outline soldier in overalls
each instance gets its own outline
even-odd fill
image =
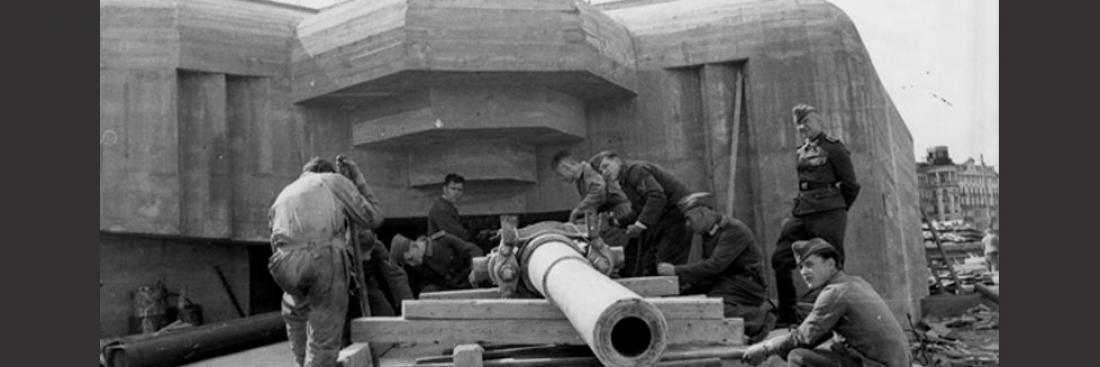
[[[797,300],[792,271],[798,266],[790,245],[796,241],[821,238],[833,245],[840,257],[838,266],[842,267],[844,258],[843,242],[845,234],[848,210],[858,195],[860,190],[848,150],[840,140],[829,136],[821,130],[821,116],[814,107],[804,104],[799,104],[792,108],[793,121],[805,142],[797,150],[797,169],[799,192],[795,199],[791,217],[785,222],[777,242],[777,248],[772,257],[773,268],[775,272],[778,297],[778,325],[797,324],[796,306]]]
[[[282,301],[282,315],[286,323],[289,340],[298,366],[336,366],[337,357],[342,341],[342,332],[349,300],[349,284],[353,266],[346,238],[350,222],[363,229],[376,229],[383,220],[377,199],[354,163],[348,160],[342,163],[349,165],[353,181],[336,172],[336,167],[326,160],[314,158],[303,167],[303,172],[298,179],[284,188],[270,208],[271,240],[273,251],[268,266],[276,284],[285,292]]]

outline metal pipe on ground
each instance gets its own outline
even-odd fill
[[[999,304],[999,288],[995,290],[985,285],[980,283],[975,283],[975,289],[985,297],[989,299],[995,303]]]
[[[122,338],[103,348],[108,367],[163,366],[174,366],[285,340],[287,336],[284,322],[279,311],[263,314],[164,333],[136,335]]]
[[[521,263],[529,285],[559,308],[602,364],[608,366],[632,366],[657,364],[667,346],[667,321],[655,306],[593,268],[586,258],[573,246],[570,238],[555,232],[533,236],[523,247]]]

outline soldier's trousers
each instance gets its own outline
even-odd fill
[[[633,260],[633,264],[628,264],[629,276],[655,276],[657,263],[666,262],[678,265],[686,262],[690,247],[691,233],[684,223],[682,214],[678,211],[671,211],[664,214],[657,224],[641,233],[636,242],[637,257],[631,258],[628,253],[627,262]]]
[[[732,295],[727,294],[711,293],[706,297],[721,297],[723,301],[724,318],[742,318],[744,323],[743,329],[745,336],[752,338],[757,336],[761,333],[766,333],[772,331],[767,324],[767,318],[770,314],[765,306],[766,302],[756,306],[751,306],[747,305]]]
[[[843,266],[844,252],[843,243],[846,229],[847,213],[846,209],[836,209],[828,211],[810,214],[799,217],[792,217],[784,224],[777,242],[776,250],[773,254],[771,260],[776,279],[778,302],[778,311],[781,318],[788,318],[794,316],[797,300],[796,290],[792,273],[798,266],[791,246],[793,242],[820,237],[834,247],[840,255],[841,263],[837,266]]]
[[[348,270],[350,263],[346,250],[330,245],[309,245],[288,250],[277,249],[269,260],[268,268],[276,283],[284,292],[281,313],[287,325],[287,332],[296,361],[299,366],[318,367],[336,366],[337,357],[342,344],[342,334],[349,300],[348,287]]]
[[[833,350],[823,349],[814,349],[798,348],[791,351],[786,358],[788,366],[797,367],[858,367],[863,365],[862,360],[853,356]]]

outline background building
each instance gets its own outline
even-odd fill
[[[944,221],[960,221],[973,224],[976,228],[983,229],[996,219],[999,206],[999,175],[992,166],[985,165],[984,161],[977,163],[972,157],[960,164],[953,163],[946,146],[937,146],[928,149],[926,161],[917,164],[918,180],[921,202],[921,211],[933,220]]]

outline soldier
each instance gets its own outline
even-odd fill
[[[284,188],[270,208],[269,215],[272,230],[271,239],[273,250],[268,266],[276,284],[284,291],[282,310],[296,363],[300,366],[335,366],[342,339],[342,332],[348,306],[349,294],[348,284],[353,264],[347,242],[348,223],[355,223],[359,228],[376,229],[383,220],[376,198],[353,161],[338,158],[342,165],[347,165],[353,181],[338,173],[332,163],[315,157],[306,164],[299,178]]]
[[[372,235],[360,235],[360,244],[370,240],[373,244],[370,250],[364,250],[362,258],[366,275],[366,283],[369,295],[370,310],[373,316],[395,316],[400,310],[402,301],[408,299],[414,299],[405,270],[400,266],[391,261],[390,254],[383,243],[378,240]]]
[[[995,272],[999,270],[999,236],[994,228],[992,227],[985,230],[985,235],[981,241],[983,245],[985,258],[986,260],[988,269]]]
[[[848,210],[856,199],[860,189],[848,151],[842,142],[825,134],[821,129],[821,117],[814,107],[799,103],[792,110],[793,120],[805,142],[797,150],[797,169],[799,192],[795,199],[791,217],[783,225],[772,260],[778,294],[779,325],[789,325],[798,323],[795,311],[797,299],[792,272],[797,267],[791,247],[792,242],[819,237],[834,245],[839,256],[837,266],[843,269],[844,259],[843,241],[845,234]]]
[[[743,222],[716,212],[713,194],[705,193],[694,193],[681,200],[678,204],[686,219],[686,225],[701,236],[701,241],[693,241],[686,264],[676,265],[664,262],[658,264],[657,270],[659,275],[676,275],[682,287],[687,286],[683,294],[704,294],[710,297],[721,297],[724,302],[724,317],[744,318],[744,333],[752,343],[765,337],[774,325],[774,316],[766,310],[766,286],[762,253],[757,247],[753,233]]]
[[[632,263],[628,257],[625,271],[628,276],[643,276],[656,274],[656,262],[666,262],[674,264],[682,264],[686,261],[688,244],[690,236],[683,224],[683,215],[676,206],[677,202],[690,193],[685,184],[664,169],[652,163],[646,162],[620,159],[616,153],[609,151],[602,151],[591,158],[591,166],[597,169],[610,185],[617,185],[626,195],[631,204],[633,213],[637,213],[637,219],[626,227],[626,235],[630,237],[640,237],[638,243],[639,256]]]
[[[568,222],[573,222],[584,215],[586,211],[607,212],[612,212],[615,218],[624,219],[632,215],[629,201],[620,190],[611,190],[602,176],[586,162],[577,160],[567,151],[561,151],[553,157],[551,165],[556,175],[563,181],[575,185],[578,193],[583,198],[570,213]]]
[[[469,276],[472,270],[472,258],[484,256],[484,252],[475,245],[448,233],[440,231],[429,237],[423,236],[413,241],[399,234],[395,235],[391,242],[390,261],[405,268],[408,274],[410,287],[417,297],[423,292],[463,289],[471,288]]]
[[[791,333],[773,338],[749,346],[742,359],[753,365],[760,364],[768,355],[779,355],[787,361],[789,366],[863,366],[910,367],[910,353],[908,341],[901,326],[879,294],[863,278],[848,275],[838,268],[840,254],[824,240],[816,238],[811,240],[795,242],[793,252],[797,255],[802,274],[811,290],[820,292],[808,317]],[[815,349],[834,335],[838,336],[829,349]]]
[[[450,173],[445,176],[444,182],[442,190],[442,195],[434,201],[429,210],[428,216],[427,233],[432,234],[438,231],[443,231],[466,241],[471,239],[470,231],[461,223],[461,219],[456,204],[462,196],[464,192],[464,177],[454,173]]]

